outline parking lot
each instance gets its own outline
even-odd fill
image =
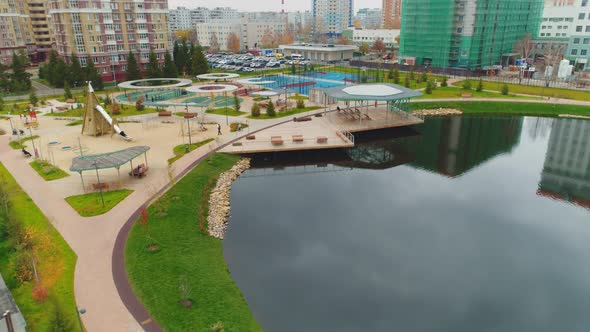
[[[235,54],[231,55],[217,54],[207,54],[207,60],[211,68],[244,73],[248,73],[263,69],[275,69],[295,64],[296,65],[308,65],[312,62],[304,60],[295,60],[287,58],[287,57],[279,59],[274,56],[255,56],[251,54]]]

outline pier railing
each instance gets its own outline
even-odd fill
[[[350,142],[354,144],[355,143],[355,139],[354,135],[350,132],[346,130],[340,130],[339,133],[344,137],[350,141]]]

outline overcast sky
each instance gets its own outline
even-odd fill
[[[281,4],[281,0],[257,0],[253,1],[249,0],[218,0],[214,1],[208,0],[169,0],[169,8],[173,9],[179,6],[183,6],[188,8],[203,7],[232,7],[242,11],[280,11],[282,7]],[[309,10],[311,7],[311,0],[285,0],[287,11]],[[380,8],[382,0],[355,0],[355,12],[360,8]]]

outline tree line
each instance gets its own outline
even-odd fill
[[[94,89],[99,91],[104,89],[104,84],[102,78],[91,57],[88,58],[86,67],[82,67],[79,59],[76,54],[72,54],[69,63],[66,63],[63,59],[59,57],[57,51],[51,50],[47,64],[39,66],[39,77],[45,80],[54,87],[63,88],[77,87],[84,86],[86,81],[91,81]]]

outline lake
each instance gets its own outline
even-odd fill
[[[565,119],[456,117],[429,120],[413,129],[399,129],[357,136],[357,147],[347,150],[257,155],[252,159],[252,167],[232,185],[232,213],[224,245],[224,254],[233,278],[243,293],[255,318],[266,331],[442,331],[463,332],[486,331],[588,331],[590,327],[590,158],[590,121]]]

